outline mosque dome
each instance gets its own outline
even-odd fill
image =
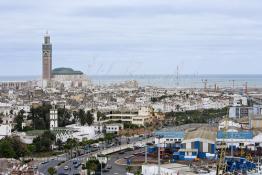
[[[83,75],[83,72],[81,71],[77,71],[71,68],[67,68],[61,67],[62,68],[57,68],[53,69],[52,74],[53,75]]]

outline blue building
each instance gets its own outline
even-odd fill
[[[222,131],[218,131],[216,141],[219,146],[222,141],[226,142],[228,148],[229,147],[233,146],[235,148],[244,148],[246,146],[251,144],[253,140],[253,132],[251,131],[228,131],[226,132]]]
[[[178,156],[180,160],[191,160],[197,158],[211,158],[215,157],[216,148],[215,144],[216,140],[216,132],[211,129],[207,128],[200,128],[196,130],[191,132],[186,133],[186,134],[183,141],[182,140],[181,148],[178,152],[173,154],[175,160]]]

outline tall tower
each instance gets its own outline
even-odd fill
[[[54,104],[51,110],[50,108],[50,130],[52,130],[57,127],[58,127],[58,112],[56,108],[55,110],[55,106]]]
[[[42,45],[42,79],[43,81],[47,81],[51,79],[52,77],[52,44],[50,42],[50,37],[48,33],[47,31],[44,37],[44,43]]]

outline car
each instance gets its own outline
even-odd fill
[[[47,164],[48,162],[49,161],[45,161],[40,164]]]
[[[123,151],[121,151],[117,154],[125,154],[125,152]]]
[[[106,169],[112,169],[112,165],[108,164],[107,166],[106,164]]]
[[[73,164],[77,164],[78,163],[75,159],[73,162]]]
[[[75,164],[74,167],[76,169],[82,164]]]
[[[33,169],[38,169],[38,167],[39,166],[35,165],[34,164]]]
[[[69,168],[70,167],[66,166],[65,165],[64,170],[68,170]]]
[[[102,172],[109,172],[111,170],[107,169],[102,169]]]

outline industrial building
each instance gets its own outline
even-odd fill
[[[227,147],[229,147],[233,146],[235,148],[241,148],[247,146],[252,143],[253,137],[253,132],[251,131],[228,131],[226,132],[222,131],[218,131],[217,134],[217,138],[216,140],[219,145],[222,141],[226,143],[227,145]]]
[[[216,149],[215,145],[216,141],[216,131],[213,130],[209,128],[200,128],[193,131],[186,133],[185,137],[181,144],[181,149],[177,152],[179,153],[174,153],[174,159],[180,158],[178,159],[182,160],[191,160],[197,158],[207,158],[214,157]]]

